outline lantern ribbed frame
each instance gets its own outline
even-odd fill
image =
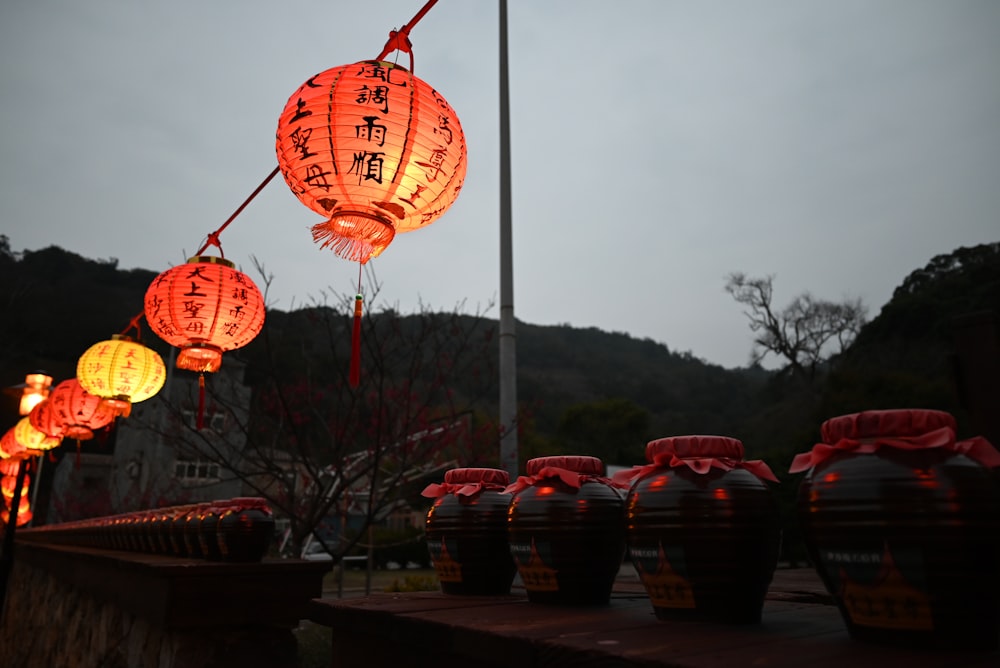
[[[100,397],[87,392],[76,378],[60,382],[51,392],[49,397],[36,407],[29,415],[30,423],[37,429],[49,435],[82,440],[88,440],[94,437],[94,430],[105,427],[113,421],[117,412]]]
[[[215,256],[194,256],[185,264],[174,267],[160,274],[147,289],[144,301],[145,316],[148,324],[158,336],[171,345],[181,349],[176,364],[177,368],[199,372],[215,372],[221,367],[222,353],[245,346],[257,336],[263,327],[265,312],[264,297],[250,277],[236,269],[232,262]]]
[[[118,411],[127,410],[131,404],[149,399],[161,389],[165,381],[166,373],[163,361],[159,354],[123,335],[113,335],[111,339],[94,344],[80,357],[77,367],[77,380],[86,391],[101,398]]]
[[[314,240],[348,260],[363,262],[380,254],[398,233],[415,230],[434,222],[453,204],[461,189],[466,171],[466,143],[457,115],[445,99],[434,89],[402,66],[381,61],[363,61],[326,70],[309,79],[292,94],[279,119],[275,142],[279,167],[292,192],[303,204],[328,220],[313,227]]]

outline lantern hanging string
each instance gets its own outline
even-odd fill
[[[388,39],[382,51],[376,59],[381,61],[390,53],[397,50],[406,53],[410,56],[410,71],[413,72],[414,66],[412,48],[412,44],[409,39],[409,32],[437,2],[437,0],[428,0],[412,19],[398,31],[390,31]]]
[[[130,330],[135,329],[135,339],[138,343],[141,339],[140,321],[144,316],[144,312],[141,312],[133,317],[132,317],[128,325],[121,333],[121,335],[127,335]]]
[[[410,55],[410,71],[413,72],[413,61],[412,44],[409,39],[409,32],[437,2],[437,0],[428,0],[412,19],[399,30],[390,31],[388,40],[376,60],[382,60],[393,51],[400,51]],[[281,169],[276,166],[219,228],[208,234],[204,243],[194,255],[201,255],[211,246],[218,247],[221,257],[225,257],[218,237],[274,178]],[[362,310],[361,279],[361,268],[359,264],[359,284],[355,306],[352,348],[352,358],[350,379],[353,387],[358,383],[360,360],[360,325]],[[128,326],[121,334],[126,334],[130,329],[135,328],[137,341],[140,337],[139,320],[144,317],[144,312],[133,317]],[[204,383],[203,378],[200,385],[203,393]]]

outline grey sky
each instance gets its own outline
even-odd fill
[[[805,289],[823,298],[862,297],[874,316],[908,272],[959,246],[1000,241],[1000,3],[993,0],[687,0],[509,0],[513,181],[515,315],[526,323],[587,325],[649,338],[728,367],[745,364],[752,340],[739,306],[722,290],[727,273],[775,274],[778,305]],[[424,5],[423,0],[343,1],[35,0],[0,4],[0,228],[16,251],[54,244],[92,258],[118,258],[120,267],[161,271],[192,254],[275,166],[274,127],[288,96],[315,72],[377,56],[390,30],[402,26]],[[458,112],[470,150],[464,191],[447,215],[425,229],[402,235],[372,265],[383,286],[381,301],[411,312],[420,300],[436,309],[484,306],[499,294],[497,1],[441,0],[412,31],[416,74],[440,91]],[[225,254],[253,276],[252,254],[275,276],[268,302],[283,310],[321,297],[323,289],[353,292],[358,267],[314,246],[308,230],[319,218],[297,201],[279,178],[221,235]],[[112,334],[128,323],[107,323]]]

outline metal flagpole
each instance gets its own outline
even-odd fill
[[[514,479],[518,473],[517,402],[516,381],[516,345],[512,267],[510,126],[509,107],[508,58],[507,29],[507,0],[499,0],[499,59],[500,137],[500,267],[500,336],[499,340],[500,356],[500,466]]]

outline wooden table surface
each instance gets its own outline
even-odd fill
[[[909,668],[1000,667],[1000,652],[933,651],[875,645],[851,639],[836,609],[812,569],[778,569],[771,586],[760,625],[733,625],[693,622],[669,622],[658,620],[640,582],[627,572],[619,576],[609,606],[577,607],[539,605],[528,601],[523,589],[515,584],[510,596],[484,597],[449,596],[438,592],[382,593],[355,599],[322,599],[312,603],[311,620],[332,627],[333,667],[352,666],[407,668],[450,665],[459,660],[465,665],[479,667],[561,668],[566,667],[717,668],[723,666],[745,666],[829,668],[888,668],[900,665]]]

